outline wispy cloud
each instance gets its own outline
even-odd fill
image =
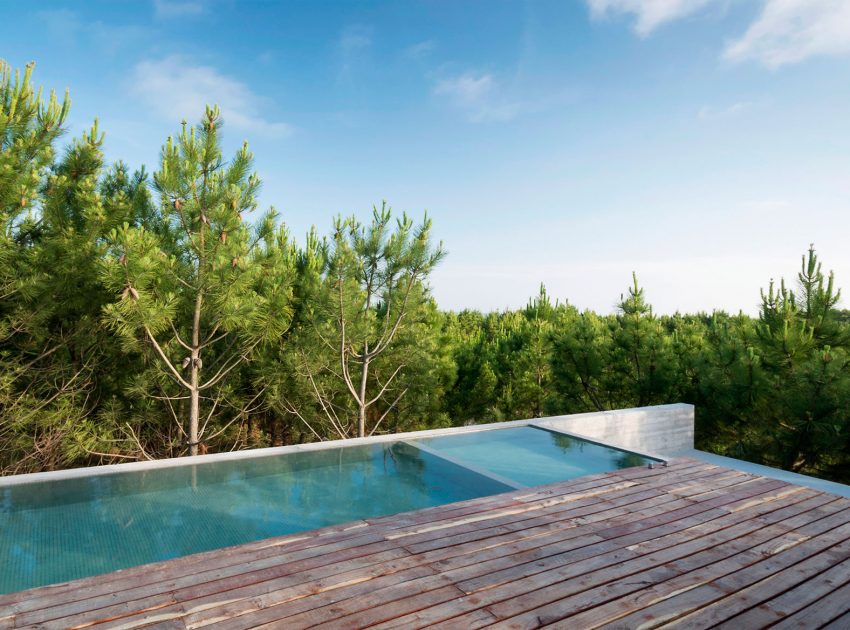
[[[713,106],[707,105],[700,108],[697,114],[698,119],[704,121],[730,118],[738,116],[755,107],[756,103],[749,101],[739,101],[727,106]]]
[[[754,61],[770,68],[775,68],[817,56],[850,54],[850,0],[761,0],[762,10],[743,35],[726,46],[722,57],[733,62]],[[634,16],[634,30],[640,37],[647,37],[660,26],[695,14],[712,5],[725,6],[729,0],[586,0],[593,18],[602,19],[618,15]]]
[[[75,46],[81,44],[93,44],[107,55],[112,55],[124,48],[137,47],[150,38],[150,32],[146,28],[135,25],[110,24],[99,20],[93,21],[83,20],[76,12],[66,9],[38,11],[37,15],[53,38],[67,46]]]
[[[600,19],[619,14],[631,15],[635,17],[634,29],[637,34],[643,37],[647,36],[661,25],[680,19],[695,13],[717,0],[587,0],[593,18]]]
[[[440,80],[434,87],[435,94],[447,95],[461,105],[468,106],[478,105],[493,92],[495,81],[491,74],[480,74],[467,73],[460,75]]]
[[[464,114],[469,121],[475,123],[488,123],[507,122],[523,116],[561,109],[574,103],[578,95],[575,90],[568,87],[539,86],[524,80],[519,72],[511,76],[498,75],[491,72],[469,71],[447,75],[444,71],[432,77],[433,82],[432,91],[433,96],[442,100]]]
[[[766,0],[762,12],[742,37],[728,46],[723,56],[730,61],[753,60],[771,68],[802,61],[813,56],[850,54],[850,3],[846,0]]]
[[[205,12],[205,6],[200,0],[154,0],[154,8],[155,16],[160,19],[182,18],[201,15]]]
[[[218,104],[226,123],[240,130],[270,137],[281,137],[287,135],[293,130],[288,123],[266,119],[261,113],[266,104],[264,99],[253,92],[247,85],[208,66],[194,64],[185,57],[175,55],[156,60],[147,60],[136,64],[132,76],[131,91],[161,116],[175,122],[185,119],[191,121],[201,117],[206,104]]]
[[[431,40],[425,40],[412,45],[408,47],[404,50],[404,56],[413,59],[423,59],[429,55],[435,49],[435,43]]]
[[[339,57],[339,73],[341,77],[348,77],[353,71],[356,65],[362,62],[363,58],[369,51],[372,45],[372,27],[356,24],[345,27],[338,38],[337,45]]]
[[[456,107],[464,111],[470,120],[474,122],[489,122],[506,121],[515,117],[522,108],[520,103],[505,99],[500,92],[499,85],[493,75],[488,73],[479,73],[467,72],[461,74],[441,79],[434,84],[433,93],[438,96],[445,98]]]

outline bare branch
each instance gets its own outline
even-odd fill
[[[160,357],[165,363],[179,383],[184,387],[191,390],[192,385],[185,380],[179,373],[165,354],[159,343],[158,343],[148,327],[144,325],[144,329],[147,335]]]
[[[408,390],[406,387],[399,395],[391,404],[385,411],[376,423],[372,430],[370,431],[369,436],[372,436],[377,430],[380,425],[390,412],[396,405],[406,393]]]
[[[414,272],[411,275],[407,285],[404,297],[394,324],[388,335],[379,341],[373,349],[368,358],[373,358],[383,352],[389,346],[398,330],[402,320],[406,313],[405,309],[413,286],[418,274]]]
[[[380,400],[384,393],[386,392],[393,380],[398,374],[405,366],[405,364],[400,364],[390,376],[377,395],[369,401],[366,405],[367,408],[379,400]]]
[[[179,333],[174,325],[173,321],[169,321],[169,323],[175,336],[179,344],[189,351],[192,352],[193,348],[181,339]]]
[[[226,361],[215,375],[205,383],[199,386],[199,390],[204,390],[216,384],[230,372],[243,362],[249,357],[250,353],[259,343],[259,341],[255,341],[246,351],[233,357],[230,360]]]
[[[300,413],[295,406],[291,404],[288,400],[284,399],[285,407],[286,411],[298,417],[307,428],[311,431],[318,441],[322,441],[322,438]]]
[[[138,450],[145,459],[149,461],[156,459],[148,455],[141,443],[140,439],[130,424],[131,423],[126,423],[126,427],[130,434],[132,439],[135,443]]]

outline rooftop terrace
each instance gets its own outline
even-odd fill
[[[688,458],[672,459],[667,467],[636,468],[247,544],[70,582],[0,596],[0,627],[186,628],[311,627],[478,627],[531,628],[555,624],[573,628],[675,628],[850,627],[850,499]]]

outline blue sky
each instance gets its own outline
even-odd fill
[[[109,159],[155,168],[160,145],[182,120],[197,121],[207,101],[222,106],[229,149],[248,139],[263,181],[262,203],[275,206],[298,239],[313,225],[327,233],[335,213],[366,215],[382,199],[418,218],[427,209],[450,254],[432,278],[433,293],[442,307],[492,309],[521,306],[544,281],[552,296],[609,313],[635,270],[658,311],[757,310],[759,289],[773,277],[793,278],[809,242],[814,242],[826,266],[850,292],[850,2],[843,0],[661,0],[310,2],[240,2],[221,0],[156,0],[152,2],[4,3],[0,56],[16,67],[35,59],[39,83],[72,93],[71,134],[76,135],[99,116]]]

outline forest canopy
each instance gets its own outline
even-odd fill
[[[697,406],[697,448],[850,483],[850,326],[832,274],[824,271],[813,246],[804,254],[798,278],[765,285],[758,315],[711,313],[656,315],[635,276],[612,314],[596,314],[550,298],[542,286],[524,309],[490,313],[441,311],[429,292],[429,274],[445,255],[442,244],[433,242],[429,217],[416,219],[379,204],[365,223],[355,217],[330,217],[326,236],[314,230],[299,245],[273,209],[255,215],[259,182],[247,144],[230,157],[221,152],[221,114],[214,106],[201,113],[198,125],[176,125],[152,174],[105,162],[103,134],[96,124],[75,139],[62,139],[71,100],[35,88],[31,65],[19,72],[0,62],[0,375],[0,473],[9,474],[559,414],[678,402]]]

